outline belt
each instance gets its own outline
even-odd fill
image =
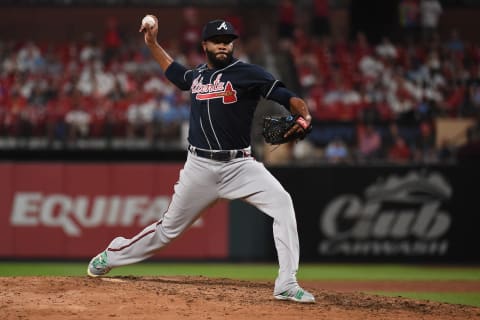
[[[189,145],[188,149],[191,153],[201,157],[213,160],[220,161],[227,161],[238,158],[245,158],[251,156],[250,148],[243,149],[229,150],[212,150],[200,149],[193,146]]]

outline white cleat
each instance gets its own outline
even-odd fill
[[[280,300],[288,300],[300,303],[315,303],[315,299],[313,295],[299,286],[297,286],[291,289],[274,296],[275,299]]]
[[[107,251],[103,251],[92,259],[89,263],[87,269],[87,274],[91,277],[99,277],[104,275],[108,273],[111,269],[112,268],[108,266],[107,257]]]

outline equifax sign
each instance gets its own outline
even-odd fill
[[[69,236],[78,237],[82,235],[82,229],[86,228],[107,227],[129,227],[136,226],[143,227],[158,220],[167,209],[170,202],[170,197],[166,196],[151,197],[147,196],[121,196],[117,195],[107,196],[100,195],[94,196],[79,195],[75,196],[63,194],[46,194],[39,192],[18,192],[14,194],[10,222],[13,227],[35,227],[39,226],[50,227],[59,227]]]
[[[0,163],[0,257],[36,257],[87,258],[109,243],[116,236],[132,237],[145,227],[161,219],[170,205],[172,188],[178,177],[178,173],[182,168],[181,164],[129,163]],[[173,243],[156,255],[171,258],[226,258],[228,251],[228,201],[223,201],[208,209],[179,240]]]

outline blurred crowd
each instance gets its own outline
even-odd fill
[[[80,140],[106,139],[110,141],[116,138],[143,140],[152,145],[159,141],[165,144],[180,145],[185,144],[189,115],[189,93],[178,90],[165,78],[158,65],[153,59],[140,34],[133,32],[123,33],[117,20],[112,17],[105,20],[105,30],[103,35],[88,33],[77,39],[62,43],[32,41],[0,41],[0,138],[45,138],[49,144],[59,143],[64,146],[71,146]],[[205,60],[200,45],[201,25],[198,21],[198,12],[193,8],[188,7],[183,10],[184,23],[179,35],[173,35],[161,43],[177,61],[189,67],[197,66]]]
[[[334,162],[343,161],[386,159],[398,162],[427,162],[450,161],[455,151],[454,140],[436,141],[436,120],[440,118],[457,119],[461,118],[472,119],[473,124],[466,134],[468,139],[475,139],[478,135],[480,112],[480,43],[465,42],[457,30],[451,30],[447,36],[441,37],[438,31],[439,18],[443,9],[437,0],[404,0],[399,2],[399,25],[402,32],[395,42],[386,35],[377,43],[370,43],[363,31],[358,31],[351,40],[341,36],[333,37],[330,31],[328,0],[315,0],[305,11],[310,13],[310,19],[300,27],[297,22],[298,8],[294,1],[284,0],[280,6],[278,31],[281,49],[289,55],[295,67],[299,86],[318,125],[308,140],[317,148],[321,150],[323,159]]]
[[[300,94],[306,99],[314,117],[315,129],[301,147],[308,151],[307,156],[315,155],[324,160],[334,162],[381,159],[403,162],[413,161],[432,162],[452,159],[453,150],[450,141],[436,142],[435,120],[440,117],[477,119],[469,134],[469,139],[476,139],[480,109],[480,45],[463,40],[458,31],[452,30],[448,37],[441,38],[434,24],[423,28],[420,1],[410,0],[400,1],[405,38],[394,42],[386,36],[378,43],[371,43],[360,30],[353,39],[331,36],[328,0],[312,1],[308,26],[298,23],[298,8],[294,1],[279,1],[277,33],[274,39],[265,39],[277,44],[277,58],[290,59],[288,74],[293,74]],[[123,36],[115,19],[108,19],[104,35],[89,34],[67,43],[43,43],[36,41],[0,42],[0,137],[42,137],[51,142],[68,143],[83,138],[142,138],[151,143],[158,141],[181,143],[185,138],[185,129],[188,125],[189,95],[174,88],[164,77],[139,36]],[[203,55],[199,49],[201,25],[194,9],[184,9],[184,26],[177,40],[164,44],[176,59],[191,67],[203,62]],[[236,47],[236,56],[249,61],[249,52],[244,51],[245,44],[241,38]],[[243,23],[236,15],[228,17],[243,34]],[[437,1],[425,0],[430,4]]]
[[[2,63],[0,67],[0,136],[22,137],[43,136],[53,141],[57,140],[66,142],[88,137],[143,136],[152,141],[157,134],[168,139],[178,135],[179,126],[188,118],[189,109],[188,98],[166,81],[140,43],[133,41],[115,44],[107,37],[103,42],[90,35],[82,41],[68,43],[44,45],[30,41],[23,43],[0,43],[0,55]]]

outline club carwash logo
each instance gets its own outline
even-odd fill
[[[142,227],[157,221],[166,211],[170,202],[170,197],[166,196],[151,197],[147,196],[121,196],[117,195],[109,196],[89,196],[81,195],[75,196],[63,194],[45,194],[38,192],[17,192],[14,196],[10,221],[11,225],[15,227],[42,227],[61,228],[69,236],[82,236],[82,229],[101,227],[130,227],[135,226]]]
[[[436,172],[430,173],[412,171],[403,176],[389,175],[386,179],[381,179],[365,189],[363,200],[360,196],[353,194],[342,194],[330,201],[326,206],[320,217],[319,226],[324,239],[318,244],[318,252],[322,255],[370,256],[386,256],[401,255],[408,256],[419,255],[440,256],[446,254],[448,247],[448,241],[445,236],[451,226],[451,214],[441,208],[450,200],[452,193],[452,187],[441,174]]]

